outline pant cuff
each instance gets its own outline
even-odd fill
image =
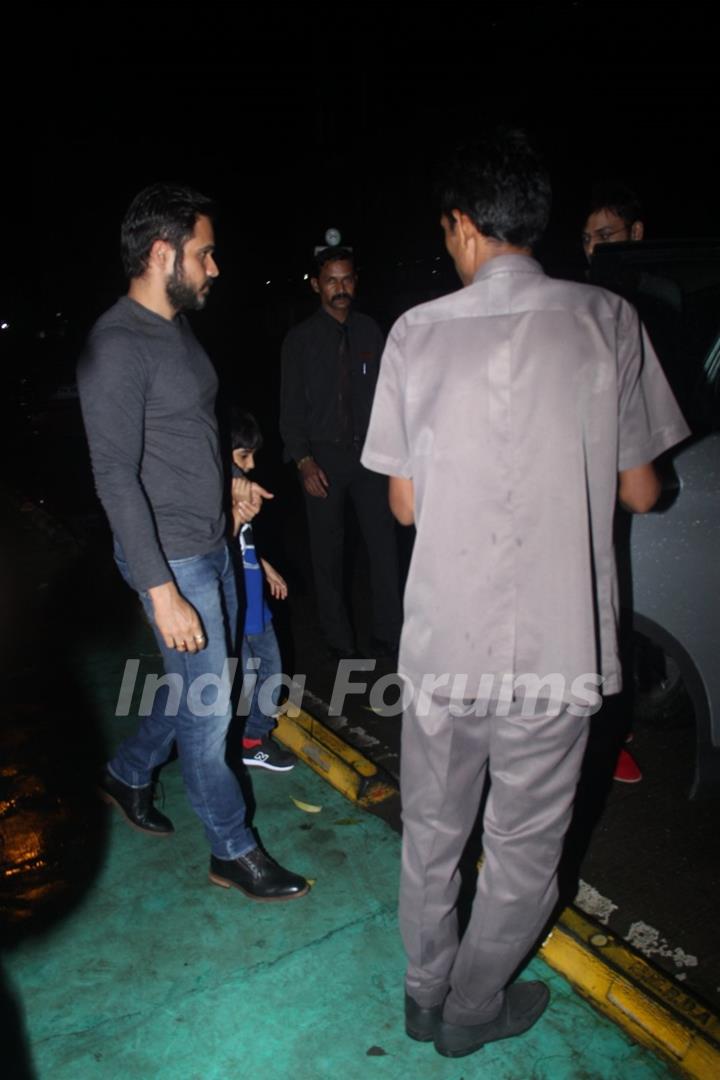
[[[129,782],[117,773],[117,772],[109,762],[106,765],[107,771],[120,783],[134,790],[142,790],[145,788],[150,786],[153,780],[150,780],[144,784],[134,784]]]
[[[443,1003],[447,995],[447,987],[435,987],[428,989],[408,986],[407,982],[405,988],[408,995],[416,1004],[422,1008],[433,1008]]]
[[[494,995],[482,1009],[469,1009],[453,1002],[452,991],[445,1005],[443,1017],[446,1022],[460,1026],[471,1026],[488,1023],[496,1019],[502,1008],[504,993],[502,992],[498,995]]]
[[[212,854],[217,858],[224,861],[232,861],[242,857],[257,847],[257,843],[253,841],[244,846],[240,845],[239,849],[229,852],[227,848],[223,848],[222,852],[212,849]]]

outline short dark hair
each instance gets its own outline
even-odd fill
[[[606,208],[621,218],[627,226],[631,226],[634,222],[642,220],[642,206],[637,194],[625,184],[615,181],[602,180],[594,182],[591,192],[590,205],[586,217]]]
[[[255,416],[249,412],[234,408],[231,413],[230,422],[230,429],[231,447],[233,451],[238,449],[254,451],[261,449],[263,442],[262,434]]]
[[[313,272],[312,276],[316,278],[318,277],[323,266],[330,262],[341,261],[348,261],[355,267],[354,253],[346,247],[337,247],[329,246],[318,252],[314,257]]]
[[[453,209],[466,214],[482,235],[515,246],[532,248],[541,238],[548,222],[551,202],[551,188],[548,174],[537,151],[524,131],[513,128],[490,128],[471,142],[457,148],[441,170],[439,187],[441,211],[451,222]]]
[[[124,269],[129,279],[141,276],[146,271],[152,243],[159,239],[171,243],[178,255],[192,234],[199,215],[214,217],[213,203],[209,198],[186,186],[170,183],[156,183],[140,191],[132,201],[125,215],[121,228],[121,252]]]

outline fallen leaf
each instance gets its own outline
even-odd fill
[[[291,796],[291,799],[298,809],[302,810],[308,813],[319,813],[323,807],[301,801]]]

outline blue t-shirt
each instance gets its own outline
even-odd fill
[[[252,526],[248,523],[241,526],[238,536],[238,541],[242,555],[246,598],[246,611],[243,635],[258,634],[264,632],[271,620],[271,613],[265,599],[264,590],[263,572],[256,553]]]

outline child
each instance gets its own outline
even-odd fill
[[[267,561],[257,556],[251,524],[243,523],[234,513],[233,532],[237,535],[242,558],[246,599],[246,606],[241,655],[245,680],[255,678],[244,734],[242,759],[245,765],[262,767],[274,771],[290,771],[296,763],[296,756],[278,744],[271,736],[275,723],[274,716],[265,715],[259,706],[259,697],[267,679],[281,673],[281,658],[270,611],[264,597],[263,570],[271,595],[276,599],[286,599],[288,591],[286,582]],[[262,437],[256,419],[247,412],[234,412],[232,420],[231,440],[234,463],[245,475],[255,467],[255,454],[262,445]],[[272,690],[271,703],[277,708],[280,685]]]

